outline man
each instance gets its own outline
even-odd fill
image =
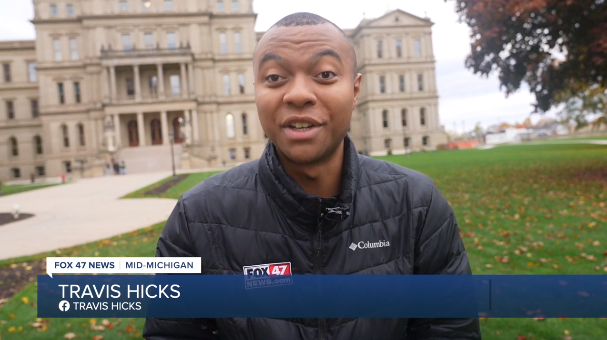
[[[356,106],[361,84],[361,75],[357,73],[355,50],[342,30],[325,19],[311,13],[296,13],[283,18],[264,34],[254,52],[255,97],[261,124],[270,141],[261,158],[208,179],[183,195],[169,219],[157,246],[157,256],[193,256],[202,258],[202,274],[242,274],[243,266],[284,262],[290,262],[293,274],[470,274],[471,270],[452,210],[431,181],[426,176],[393,164],[358,155],[347,133],[352,113]],[[478,319],[264,319],[147,319],[143,336],[153,340],[168,339],[480,339]],[[348,249],[351,243],[381,241],[389,241],[389,246],[353,251]]]

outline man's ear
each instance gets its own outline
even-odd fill
[[[360,89],[362,78],[362,74],[358,73],[355,78],[354,83],[353,92],[354,90],[353,105],[352,110],[356,109],[357,105],[357,101],[360,94]]]

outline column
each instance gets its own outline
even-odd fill
[[[135,86],[135,101],[140,102],[142,98],[141,93],[140,75],[139,70],[139,65],[133,65],[133,69]]]
[[[137,124],[138,128],[139,146],[145,146],[146,144],[145,128],[144,121],[143,112],[137,112]]]
[[[189,84],[190,98],[192,98],[196,95],[194,87],[194,74],[193,63],[190,62],[188,65],[188,76]]]
[[[181,79],[181,97],[183,98],[187,98],[189,93],[189,91],[187,85],[186,72],[186,68],[185,63],[180,63]]]
[[[102,73],[103,91],[103,101],[104,103],[108,103],[110,99],[110,80],[109,71],[108,67],[103,67]]]
[[[192,112],[192,123],[191,123],[193,130],[192,132],[193,136],[193,142],[194,144],[198,144],[199,142],[199,131],[198,118],[198,114],[197,109],[193,109]]]
[[[117,102],[117,96],[116,83],[115,66],[111,65],[113,66],[110,66],[110,82],[111,100],[109,100],[113,103]]]
[[[184,111],[185,121],[185,126],[186,144],[190,146],[192,139],[192,130],[191,117],[190,110],[186,110]]]
[[[120,148],[121,146],[121,128],[120,123],[119,114],[115,114],[113,115],[114,125],[114,133],[116,137],[116,148]]]
[[[163,72],[163,68],[162,64],[157,64],[158,84],[158,93],[159,99],[165,99],[164,79]]]
[[[161,111],[161,125],[162,139],[163,145],[165,145],[169,144],[168,130],[167,113],[166,111]]]

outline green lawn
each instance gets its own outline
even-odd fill
[[[19,193],[33,190],[45,188],[53,186],[58,184],[51,184],[33,183],[35,184],[15,185],[2,185],[1,189],[2,193],[1,192],[0,197],[3,196]]]
[[[204,173],[194,173],[190,174],[187,178],[177,184],[164,193],[160,195],[148,196],[143,194],[146,192],[172,179],[172,175],[148,186],[126,195],[122,198],[145,198],[149,197],[172,198],[177,199],[185,192],[199,183],[203,181],[207,178],[219,172],[206,172]]]
[[[383,159],[417,170],[433,178],[454,209],[469,256],[474,274],[606,274],[607,236],[607,145],[576,144],[572,145],[523,145],[502,146],[487,150],[461,150],[415,153],[406,158],[402,156],[390,156]],[[65,333],[72,331],[87,340],[94,334],[103,334],[106,339],[126,339],[140,332],[143,320],[120,320],[121,324],[109,331],[91,331],[89,320],[51,319],[46,331],[38,331],[29,324],[35,322],[35,308],[28,304],[35,301],[35,286],[31,285],[8,302],[0,311],[0,334],[1,339],[62,339]],[[607,320],[593,319],[550,319],[539,321],[528,319],[490,319],[481,321],[484,339],[520,339],[519,335],[532,339],[604,339],[607,333]],[[98,254],[98,256],[153,256],[155,244],[161,225],[157,225],[146,232],[116,238],[62,251],[65,256],[84,256]],[[210,175],[194,174],[162,196],[177,198],[186,190]],[[127,197],[144,197],[139,190]],[[133,332],[124,332],[129,325],[135,327]],[[9,327],[15,327],[15,332],[8,333]],[[27,297],[27,304],[21,300]]]

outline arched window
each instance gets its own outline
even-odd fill
[[[248,135],[248,129],[247,114],[243,112],[241,116],[242,120],[243,135]]]
[[[77,126],[79,138],[79,144],[80,146],[84,146],[86,145],[85,138],[85,134],[84,127],[82,123],[79,123]]]
[[[68,129],[67,125],[63,124],[62,126],[61,124],[61,130],[63,141],[64,147],[69,147],[69,138]]]
[[[228,138],[232,138],[235,136],[234,123],[234,116],[230,113],[229,112],[226,116],[226,128],[227,136]]]
[[[401,112],[401,116],[402,126],[405,127],[407,126],[407,109],[402,109]]]
[[[11,150],[12,157],[13,156],[19,156],[18,147],[17,139],[14,137],[10,137],[9,139],[9,143]]]
[[[162,144],[162,137],[161,124],[159,119],[153,119],[150,123],[152,141],[152,145],[158,145]]]
[[[426,122],[426,110],[425,108],[421,108],[420,111],[420,125],[424,126]]]
[[[34,139],[34,143],[36,150],[36,154],[41,154],[43,153],[42,140],[40,136],[35,136]]]
[[[430,145],[430,141],[429,136],[423,136],[422,140],[422,144],[425,146],[426,146]]]
[[[384,128],[388,128],[388,110],[383,110],[382,112],[382,116],[383,126]]]

